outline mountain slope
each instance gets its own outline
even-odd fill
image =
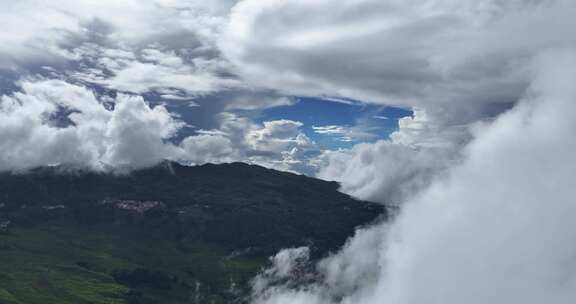
[[[0,174],[0,264],[0,303],[181,303],[200,302],[228,303],[240,300],[246,290],[247,282],[266,261],[266,257],[285,247],[310,246],[316,258],[340,247],[356,228],[386,213],[382,206],[370,203],[357,201],[337,191],[339,184],[240,163],[191,167],[167,162],[158,166],[124,175],[101,174],[90,172],[72,171],[57,167],[41,168],[22,174]]]

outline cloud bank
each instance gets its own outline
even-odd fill
[[[61,80],[40,79],[21,82],[21,91],[0,97],[0,151],[0,171],[20,171],[40,166],[61,164],[98,170],[129,170],[153,165],[165,159],[174,160],[192,164],[231,162],[242,160],[290,171],[300,164],[305,168],[307,159],[320,153],[318,148],[298,129],[303,125],[299,122],[288,120],[266,121],[262,124],[256,124],[247,119],[230,114],[223,115],[220,130],[201,130],[198,135],[188,136],[178,143],[174,138],[178,132],[187,126],[176,114],[169,112],[164,105],[151,105],[138,95],[118,94],[115,99],[105,96],[99,96],[85,86],[71,84]]]
[[[298,289],[275,289],[269,293],[262,293],[255,303],[488,303],[571,303],[576,300],[575,233],[573,219],[576,214],[573,182],[576,177],[575,155],[576,144],[570,137],[576,129],[574,118],[576,93],[573,83],[576,78],[576,54],[573,49],[547,52],[535,58],[531,70],[533,80],[525,96],[514,109],[502,115],[494,123],[477,129],[477,138],[466,147],[464,162],[450,170],[447,177],[436,180],[429,188],[407,203],[393,225],[389,227],[379,226],[359,233],[343,251],[320,264],[319,271],[325,275],[326,282]],[[350,259],[349,251],[366,255],[364,259]],[[366,263],[378,269],[376,277],[365,267]],[[333,273],[343,274],[334,278]]]

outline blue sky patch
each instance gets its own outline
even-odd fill
[[[299,121],[305,125],[301,128],[305,134],[317,143],[327,149],[348,148],[360,142],[370,142],[382,139],[388,139],[390,134],[398,129],[398,120],[403,117],[412,116],[413,112],[411,110],[394,107],[362,103],[351,100],[340,100],[305,97],[293,97],[298,101],[293,105],[277,107],[265,110],[261,114],[255,121],[259,122],[283,119]]]

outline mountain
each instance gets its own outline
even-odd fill
[[[164,304],[177,303],[241,303],[248,289],[248,282],[267,262],[268,257],[283,248],[310,246],[313,258],[319,258],[340,247],[359,225],[364,225],[387,215],[382,205],[356,200],[338,191],[339,184],[242,163],[190,167],[166,161],[157,166],[124,174],[98,173],[59,167],[43,167],[19,174],[0,173],[0,300],[1,304],[94,303]]]

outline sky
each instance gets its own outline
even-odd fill
[[[392,303],[396,304],[517,303],[574,303],[576,299],[576,238],[574,234],[576,162],[575,126],[576,85],[576,2],[567,0],[170,0],[25,0],[0,2],[0,26],[5,30],[0,33],[0,171],[22,172],[34,167],[56,164],[99,171],[124,172],[153,165],[165,159],[194,164],[241,161],[340,182],[341,190],[355,197],[401,207],[395,221],[360,229],[341,251],[315,265],[323,281],[295,290],[261,281],[255,289],[254,304]],[[289,280],[291,259],[307,255],[304,249],[287,249],[274,260],[283,271],[272,272]]]
[[[163,0],[115,2],[81,1],[77,2],[61,0],[50,2],[27,0],[19,3],[3,4],[2,25],[11,29],[0,36],[4,46],[0,49],[0,93],[2,99],[4,154],[0,159],[0,170],[21,171],[38,166],[59,164],[101,170],[130,170],[153,165],[164,159],[194,164],[242,161],[317,177],[328,152],[352,149],[357,144],[391,140],[391,135],[399,129],[399,120],[413,115],[413,107],[379,102],[369,98],[359,99],[332,90],[312,91],[286,89],[253,82],[228,51],[237,48],[224,46],[235,41],[234,35],[242,33],[232,24],[234,11],[244,5],[235,1],[214,1],[209,4],[194,0],[170,1]],[[119,113],[121,100],[127,100],[124,106],[131,109]],[[137,121],[145,112],[151,117]],[[123,115],[135,114],[133,121]],[[270,78],[274,78],[277,72],[269,71]]]
[[[360,142],[373,142],[379,140],[389,140],[392,133],[398,130],[398,122],[400,118],[413,116],[413,112],[408,109],[380,105],[366,104],[359,101],[335,100],[310,97],[290,97],[294,99],[294,104],[276,107],[264,110],[256,121],[261,123],[265,121],[285,119],[303,122],[302,132],[324,149],[329,150],[347,149]]]

